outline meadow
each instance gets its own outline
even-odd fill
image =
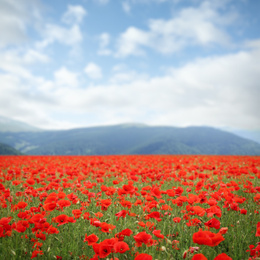
[[[95,260],[99,259],[140,260],[165,260],[169,259],[218,260],[231,259],[235,260],[260,259],[260,157],[246,156],[132,156],[0,156],[0,259],[74,259]]]

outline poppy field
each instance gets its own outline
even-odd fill
[[[191,260],[260,259],[260,157],[246,156],[182,156],[156,155],[140,156],[0,156],[0,259],[71,259],[94,260],[102,259],[137,260],[151,260],[184,259]]]

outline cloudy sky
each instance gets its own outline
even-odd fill
[[[64,129],[85,126],[107,125],[133,122],[154,125],[184,126],[201,125],[239,129],[260,129],[260,0],[89,0],[0,0],[0,115],[13,119],[20,120],[41,128],[50,129]]]

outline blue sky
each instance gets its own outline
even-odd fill
[[[231,129],[260,130],[259,104],[260,90],[260,0],[213,0],[209,1],[187,0],[78,0],[71,1],[61,0],[18,0],[0,0],[0,115],[25,122],[44,129],[65,129],[77,127],[118,124],[131,122],[152,125],[162,125],[179,126],[202,125]]]

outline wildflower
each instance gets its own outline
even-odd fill
[[[69,217],[67,215],[63,214],[61,215],[60,215],[56,217],[55,218],[55,222],[58,223],[58,226],[63,225],[67,223],[68,223],[69,220],[68,219]]]
[[[88,245],[92,245],[96,243],[97,242],[99,238],[94,234],[92,234],[88,236],[87,235],[86,233],[85,237],[84,242],[88,242]]]
[[[199,253],[199,254],[194,255],[191,260],[207,260],[207,259],[203,254]]]
[[[119,217],[117,218],[117,222],[121,216],[122,217],[125,218],[128,213],[129,215],[129,212],[125,210],[121,210],[121,211],[115,214],[115,216]]]
[[[123,242],[124,241],[120,241],[115,243],[113,248],[114,248],[115,253],[124,253],[129,250],[130,250],[130,249],[127,243]]]
[[[142,253],[140,254],[133,259],[135,260],[152,260],[153,259],[152,256],[145,253]]]
[[[212,218],[212,219],[204,223],[205,225],[211,228],[219,229],[220,227],[220,221],[218,219],[214,218]]]
[[[149,240],[153,238],[152,237],[149,233],[148,235],[145,231],[143,232],[141,232],[134,236],[134,238],[137,243],[136,242],[137,247],[138,247],[142,246],[143,242],[144,244],[148,244]]]
[[[37,257],[39,255],[43,255],[43,251],[41,250],[34,250],[32,253],[31,259]]]
[[[180,217],[177,217],[173,218],[173,220],[175,223],[179,223],[181,220],[181,218]]]
[[[155,230],[152,232],[156,237],[161,238],[163,239],[164,237],[165,236],[161,234],[161,230]]]
[[[199,231],[193,234],[193,242],[198,244],[212,246],[216,246],[224,240],[226,240],[222,237],[221,233],[216,233],[216,234],[209,231],[203,231],[200,229]]]
[[[224,253],[222,253],[220,254],[213,259],[215,260],[231,260],[233,259]]]

